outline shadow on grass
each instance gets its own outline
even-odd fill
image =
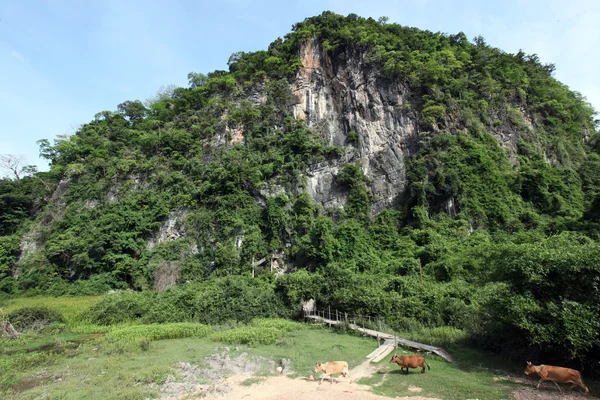
[[[414,371],[409,371],[409,373],[407,374],[398,369],[396,370],[379,370],[375,373],[377,374],[380,375],[387,375],[385,374],[392,375],[400,375],[404,376],[416,374],[421,374],[420,370]]]

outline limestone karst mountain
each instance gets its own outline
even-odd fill
[[[489,46],[481,36],[470,40],[463,34],[435,33],[375,20],[326,12],[296,24],[288,35],[273,42],[267,50],[231,55],[228,71],[189,74],[189,86],[160,93],[149,102],[125,101],[114,111],[101,111],[71,137],[40,141],[42,154],[51,162],[51,172],[34,174],[19,181],[0,180],[0,290],[9,293],[97,293],[118,289],[166,291],[167,299],[215,290],[237,298],[219,303],[193,303],[195,308],[237,318],[239,304],[262,308],[267,298],[281,314],[292,313],[303,299],[381,317],[394,327],[408,324],[451,325],[470,332],[487,348],[527,349],[530,343],[561,360],[591,353],[598,338],[597,287],[599,254],[600,148],[594,110],[581,96],[553,78],[554,66],[525,53],[510,54]],[[192,303],[181,300],[173,310],[186,309]]]

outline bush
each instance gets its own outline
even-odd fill
[[[25,307],[11,312],[7,317],[13,326],[19,331],[37,330],[54,323],[64,323],[65,321],[63,315],[56,311],[45,307]]]
[[[292,332],[303,328],[303,325],[291,321],[280,319],[255,319],[247,326],[233,329],[215,333],[211,337],[212,340],[226,342],[232,344],[245,344],[250,345],[267,344],[271,344],[286,336]]]
[[[140,339],[144,339],[152,341],[156,340],[182,338],[189,337],[204,337],[212,332],[212,328],[205,325],[194,323],[173,323],[167,324],[137,325],[113,330],[104,337],[108,340],[135,341]]]
[[[358,141],[358,137],[359,137],[358,133],[353,131],[349,131],[347,135],[347,138],[348,142],[352,143],[356,143]]]
[[[139,321],[145,324],[192,321],[207,324],[219,324],[232,320],[243,322],[248,322],[257,317],[282,317],[290,314],[281,300],[275,293],[273,285],[262,280],[238,276],[231,276],[198,283],[185,284],[162,293],[134,292],[111,295],[106,297],[87,311],[87,316],[92,324],[109,325],[130,321]]]
[[[151,306],[151,298],[152,294],[148,293],[120,293],[122,294],[109,295],[89,309],[86,314],[87,318],[93,323],[103,325],[111,325],[128,321],[132,321],[140,318],[148,312]]]
[[[275,329],[284,332],[292,332],[301,329],[305,326],[302,324],[288,320],[282,319],[259,318],[251,321],[250,326],[254,327]]]

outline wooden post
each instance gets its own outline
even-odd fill
[[[398,336],[394,335],[395,347],[396,351],[398,348],[398,344],[397,337]]]
[[[331,313],[330,304],[328,307],[328,316],[329,318],[327,319],[331,320]]]
[[[346,311],[345,316],[345,321],[347,324],[348,320],[348,315]]]
[[[420,277],[421,285],[423,285],[423,271],[421,262],[420,258],[418,258],[418,262],[420,270]]]
[[[255,275],[255,264],[254,266],[255,260],[253,255],[252,260],[252,276],[254,279]]]

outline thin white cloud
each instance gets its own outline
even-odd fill
[[[10,54],[20,62],[25,64],[26,60],[24,56],[19,52],[15,50],[12,50]]]

